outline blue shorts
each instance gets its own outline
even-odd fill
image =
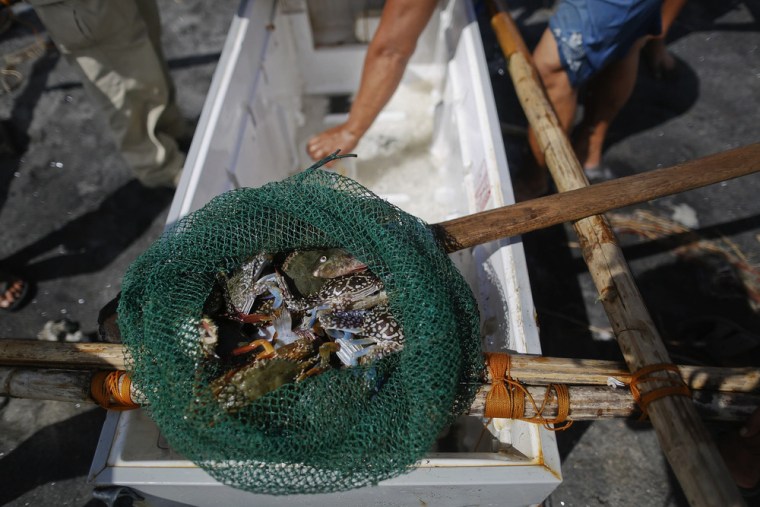
[[[584,83],[603,68],[609,62],[623,58],[628,52],[636,40],[646,35],[658,35],[661,31],[661,14],[662,0],[562,0],[549,21],[549,27],[557,43],[561,63],[569,78],[574,89]]]

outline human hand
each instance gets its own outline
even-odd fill
[[[322,159],[338,150],[343,154],[351,153],[359,142],[360,136],[355,134],[345,123],[326,130],[310,139],[307,143],[307,152],[312,159],[316,161]]]

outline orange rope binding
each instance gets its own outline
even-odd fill
[[[691,397],[691,392],[681,376],[677,366],[671,363],[664,363],[644,366],[632,374],[630,385],[630,389],[634,399],[642,412],[641,421],[648,417],[648,407],[650,403],[665,396],[678,395]],[[648,392],[642,394],[639,383],[648,382],[663,382],[668,385],[654,389]],[[654,376],[654,374],[660,372],[664,372],[668,376]],[[667,373],[672,372],[676,374],[677,378]]]
[[[492,386],[486,397],[484,412],[485,418],[503,418],[518,419],[533,423],[540,423],[547,429],[553,431],[560,431],[569,428],[574,422],[568,418],[570,409],[569,388],[563,384],[549,384],[540,407],[538,407],[533,397],[522,384],[510,376],[511,360],[509,354],[493,353],[486,353],[486,365],[492,380]],[[549,419],[542,415],[551,396],[552,389],[557,393],[557,417]],[[525,400],[526,396],[532,405],[536,413],[534,417],[525,417]],[[560,424],[565,422],[563,426],[551,428],[550,424]]]
[[[91,397],[102,407],[109,410],[123,411],[141,407],[131,399],[131,379],[128,373],[124,371],[114,370],[116,371],[99,371],[94,374],[91,381]]]

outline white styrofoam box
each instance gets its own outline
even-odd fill
[[[308,136],[346,117],[328,114],[322,94],[344,94],[356,91],[366,46],[318,48],[313,43],[306,0],[245,0],[234,19],[210,89],[167,222],[167,226],[227,190],[241,186],[255,187],[287,177],[308,165],[303,147]],[[359,181],[405,210],[426,202],[434,212],[428,220],[442,220],[515,202],[477,22],[468,0],[444,0],[423,34],[397,95],[420,84],[428,102],[414,115],[407,103],[392,100],[376,122],[379,133],[368,132],[366,138],[389,139],[401,146],[400,155],[377,152],[375,158],[362,154],[348,170]],[[480,418],[464,416],[456,426],[457,452],[430,452],[411,473],[366,488],[334,494],[290,496],[284,501],[289,505],[465,505],[526,505],[540,503],[561,481],[555,436],[540,426],[519,421],[492,420],[481,442],[484,424]],[[108,413],[90,475],[96,485],[130,486],[148,498],[151,505],[267,505],[282,502],[283,498],[251,494],[219,484],[192,463],[172,451],[145,412]],[[524,253],[519,238],[507,238],[450,255],[479,301],[484,346],[487,350],[541,353]],[[383,174],[383,156],[398,165],[411,156],[403,142],[410,135],[409,124],[428,135],[414,153],[421,165],[383,187],[375,176]],[[381,171],[372,173],[371,164],[379,165]]]

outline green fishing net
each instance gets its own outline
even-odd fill
[[[352,180],[319,168],[320,163],[292,177],[257,188],[243,188],[222,194],[197,211],[180,220],[133,263],[124,277],[118,319],[133,380],[146,399],[147,409],[172,447],[223,483],[248,491],[270,494],[325,493],[370,485],[406,472],[432,447],[440,431],[468,409],[483,375],[478,312],[471,291],[424,222],[390,204]],[[405,338],[403,349],[368,365],[330,369],[300,382],[285,384],[233,413],[224,410],[210,392],[210,380],[224,372],[209,371],[202,360],[199,327],[204,306],[220,271],[231,273],[253,254],[340,246],[365,263],[385,284],[390,311],[402,327]]]

